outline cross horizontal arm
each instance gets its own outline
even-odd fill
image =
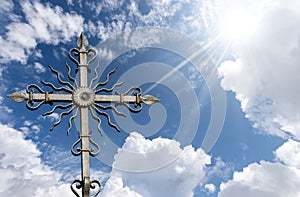
[[[47,92],[45,93],[34,93],[30,92],[29,94],[21,92],[17,92],[10,94],[7,96],[17,102],[21,102],[25,100],[29,100],[30,102],[43,101],[47,101],[45,102],[52,101],[58,101],[56,102],[63,101],[72,101],[72,94],[52,94]]]
[[[44,101],[47,102],[51,101],[64,102],[69,102],[73,101],[72,94],[54,94],[46,92],[47,93],[36,93],[30,92],[29,94],[27,93],[20,92],[16,92],[8,95],[7,96],[17,102],[21,102],[25,100],[27,100],[30,102]],[[112,103],[121,103],[119,104],[126,103],[138,104],[142,102],[146,104],[150,105],[159,101],[160,100],[150,95],[141,96],[139,95],[130,96],[126,95],[118,94],[116,95],[95,95],[95,102]]]
[[[118,103],[122,104],[124,103],[139,104],[142,102],[149,105],[153,104],[159,101],[160,100],[154,97],[155,96],[148,95],[142,96],[138,94],[131,96],[120,94],[116,94],[118,95],[95,95],[95,102],[99,102],[114,103]]]
[[[99,102],[114,103],[139,103],[140,101],[140,96],[138,95],[134,96],[130,96],[119,94],[121,95],[95,95],[95,102]]]

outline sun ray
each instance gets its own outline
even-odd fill
[[[60,87],[58,88],[51,83],[50,82],[46,82],[42,80],[41,83],[52,88],[53,90],[58,91],[65,91],[71,93],[73,93],[73,91],[69,89],[64,87]]]
[[[89,109],[89,110],[93,119],[94,119],[98,122],[97,127],[98,131],[102,137],[102,131],[100,125],[101,127],[101,119],[95,115],[93,109],[92,110],[90,106]]]
[[[42,116],[46,116],[51,114],[54,113],[55,110],[59,108],[64,109],[66,109],[72,106],[74,104],[72,103],[71,103],[67,105],[56,105],[55,108],[54,106],[52,110],[47,112],[42,115]]]
[[[97,63],[99,64],[95,67],[94,72],[95,75],[93,79],[91,80],[90,85],[89,87],[92,88],[92,84],[97,80],[99,75],[98,76],[98,71],[97,71],[100,65],[100,62]]]
[[[74,82],[77,89],[79,87],[76,80],[74,80],[76,79],[71,76],[71,69],[67,62],[66,61],[66,66],[68,70],[68,76],[69,80],[73,82],[73,84]]]
[[[126,114],[122,113],[123,112],[118,111],[116,107],[110,105],[108,106],[104,106],[100,104],[96,103],[95,102],[95,106],[102,109],[106,110],[107,109],[112,109],[116,114],[121,116],[126,117]]]
[[[111,122],[109,114],[108,114],[105,112],[101,111],[94,106],[93,105],[94,110],[100,115],[102,115],[106,116],[107,120],[108,120],[108,124],[112,127],[115,128],[119,133],[120,131],[119,127],[115,124]]]
[[[69,118],[69,122],[68,123],[69,127],[67,131],[67,135],[69,135],[72,127],[72,121],[77,115],[78,111],[78,107],[77,106],[75,113],[73,114],[74,115]]]
[[[63,81],[60,77],[60,73],[51,66],[50,65],[48,66],[53,73],[56,74],[57,78],[57,79],[62,85],[66,85],[72,89],[73,90],[75,90],[74,86],[72,86],[69,82]]]
[[[106,80],[103,82],[101,82],[97,84],[93,87],[93,89],[94,91],[97,87],[106,85],[108,82],[111,74],[112,75],[117,69],[117,67],[115,68],[108,73],[106,77]]]
[[[60,124],[62,116],[70,114],[74,109],[76,107],[73,105],[71,109],[69,111],[63,112],[59,115],[59,120],[53,124],[50,130],[51,131],[53,131],[54,127],[55,127]]]
[[[121,82],[114,84],[113,87],[109,88],[101,88],[97,90],[95,90],[95,94],[96,94],[102,91],[109,92],[113,91],[114,89],[115,88],[124,84],[126,82]]]

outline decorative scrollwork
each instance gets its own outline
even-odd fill
[[[102,185],[101,184],[98,180],[95,180],[91,181],[91,189],[95,190],[93,189],[97,188],[95,187],[98,186],[96,192],[91,196],[94,197],[95,197],[100,193]]]
[[[72,191],[76,196],[76,197],[80,197],[79,192],[78,194],[78,190],[77,192],[74,187],[76,187],[76,189],[81,189],[83,187],[82,183],[83,182],[77,179],[73,180],[73,181],[70,186],[70,187]]]
[[[98,144],[90,137],[90,135],[88,136],[79,136],[79,137],[73,144],[71,148],[71,151],[74,156],[79,156],[84,151],[88,151],[90,155],[94,157],[98,155],[100,152],[100,148]],[[81,146],[76,148],[76,146],[78,146],[81,141],[82,143],[82,137],[88,137],[89,139],[90,144],[94,146],[94,148],[91,148],[87,150],[82,150]]]
[[[44,93],[42,94],[47,93],[41,89],[38,85],[35,84],[31,84],[27,86],[26,91],[27,93],[34,92],[34,89],[32,89],[33,88],[35,88],[37,90],[39,91],[37,92]],[[31,90],[29,89],[31,88]]]
[[[116,103],[116,105],[123,105],[127,108],[132,112],[137,113],[141,111],[142,109],[141,101],[140,100],[140,96],[142,92],[141,88],[135,86],[133,87],[132,87],[124,93],[122,94],[121,94],[117,92],[116,91],[116,95],[120,95],[121,98],[124,96],[130,94],[136,96],[136,98],[137,98],[135,103],[134,104],[134,108],[129,105],[128,103],[125,103],[121,100],[123,99],[120,99],[121,102],[120,103]]]
[[[70,49],[70,50],[68,54],[70,59],[77,65],[79,65],[79,63],[77,59],[73,57],[72,53],[74,53],[75,56],[78,56],[79,54],[79,50],[77,48],[74,48]]]
[[[73,144],[71,148],[71,151],[74,156],[79,156],[81,153],[82,152],[81,149],[77,148],[75,151],[75,147],[81,142],[81,137],[79,137]]]
[[[88,57],[92,57],[91,58],[88,62],[87,64],[89,65],[90,64],[96,59],[97,54],[96,50],[95,50],[92,48],[90,48],[87,52]]]
[[[42,105],[46,102],[44,101],[42,101],[35,106],[32,105],[34,104],[29,101],[27,101],[26,106],[29,110],[36,110]]]
[[[42,105],[45,103],[49,102],[50,103],[48,98],[49,92],[46,92],[41,89],[38,85],[34,84],[31,84],[27,86],[26,91],[27,92],[29,96],[28,95],[28,99],[26,103],[26,107],[30,110],[36,110]],[[36,105],[34,107],[34,97],[33,99],[34,93],[34,89],[35,89],[39,92],[43,94],[45,94],[45,99],[40,102]],[[50,93],[52,93],[51,91]]]
[[[98,144],[97,144],[90,136],[89,141],[94,147],[95,145],[96,151],[92,148],[90,151],[90,155],[94,157],[98,155],[100,152],[100,148]]]
[[[135,86],[133,87],[132,87],[124,93],[122,94],[124,95],[128,95],[131,91],[132,93],[133,94],[141,94],[142,92],[141,88],[136,86]]]
[[[122,104],[131,111],[131,112],[136,113],[140,112],[142,109],[142,105],[136,105],[135,108],[132,108],[129,104],[125,103]]]

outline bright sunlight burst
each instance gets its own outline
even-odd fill
[[[249,39],[253,34],[257,32],[258,28],[259,17],[257,12],[258,11],[254,9],[243,5],[230,5],[232,6],[227,6],[223,9],[219,11],[218,16],[218,22],[217,29],[223,39],[234,42],[234,41],[238,41],[246,39]]]

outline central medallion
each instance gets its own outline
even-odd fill
[[[80,107],[88,107],[94,104],[95,96],[95,95],[94,91],[89,88],[83,87],[76,89],[73,94],[72,97],[74,104]]]

